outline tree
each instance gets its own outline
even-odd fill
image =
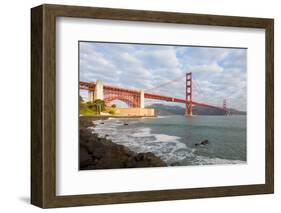
[[[89,109],[94,110],[95,110],[95,104],[91,102],[87,102],[86,104]]]
[[[83,97],[79,95],[79,100],[80,102],[84,102],[83,98],[81,98]]]
[[[112,108],[116,108],[116,104],[112,104],[111,106]]]
[[[94,105],[96,109],[97,113],[99,113],[99,114],[103,111],[105,110],[105,104],[104,100],[98,99],[97,98],[94,102]]]

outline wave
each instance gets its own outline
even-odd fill
[[[192,165],[219,165],[236,164],[244,164],[247,162],[245,161],[237,160],[233,160],[218,158],[213,158],[202,156],[197,156],[192,163]]]
[[[161,116],[157,116],[157,118],[168,118],[173,116],[167,115],[163,115]]]
[[[194,153],[197,150],[186,146],[185,144],[180,141],[181,137],[170,135],[164,134],[160,134],[152,133],[151,128],[147,127],[139,126],[139,121],[136,119],[111,119],[107,120],[99,120],[94,122],[96,127],[92,128],[94,133],[98,134],[101,137],[105,137],[113,141],[114,143],[126,146],[131,150],[138,153],[145,152],[151,152],[162,159],[169,165],[206,165],[229,164],[238,164],[245,163],[244,161],[232,160],[217,158],[212,158],[198,155]],[[123,125],[126,123],[128,125]]]

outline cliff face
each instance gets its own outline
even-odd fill
[[[93,126],[92,122],[94,118],[88,117],[80,117],[79,145],[80,170],[97,169],[102,169],[125,168],[133,168],[152,167],[156,167],[167,166],[166,163],[152,153],[136,153],[130,150],[126,147],[122,145],[115,144],[110,140],[104,138],[100,138],[89,129],[86,127]]]

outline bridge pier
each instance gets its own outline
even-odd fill
[[[94,91],[88,90],[88,101],[90,102],[94,102]]]
[[[140,106],[138,107],[143,108],[144,108],[144,91],[145,90],[141,89],[140,94]]]
[[[95,88],[94,92],[93,90],[88,90],[88,101],[93,103],[94,101],[98,99],[103,100],[104,100],[103,87],[103,82],[101,80],[97,80],[95,84]]]
[[[94,94],[93,101],[98,100],[96,99],[104,100],[103,86],[103,82],[101,80],[97,80],[96,82]]]

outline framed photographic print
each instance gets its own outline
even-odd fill
[[[224,16],[87,7],[57,5],[42,5],[31,9],[31,55],[32,109],[31,174],[31,203],[42,208],[169,200],[273,193],[274,189],[274,50],[274,19]]]

